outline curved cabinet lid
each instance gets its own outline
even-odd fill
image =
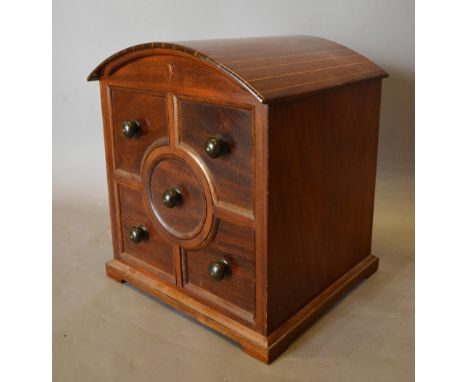
[[[88,77],[88,81],[99,80],[106,65],[115,59],[129,53],[152,48],[157,56],[157,49],[170,49],[192,55],[228,76],[264,103],[268,103],[275,100],[304,95],[325,89],[365,80],[387,77],[387,73],[366,58],[352,50],[329,40],[311,36],[284,36],[280,37],[266,37],[210,40],[170,43],[156,42],[137,45],[123,50],[111,56],[101,63]]]

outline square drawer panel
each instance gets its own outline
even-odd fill
[[[110,87],[110,99],[112,110],[112,134],[114,150],[114,168],[134,174],[139,175],[142,158],[146,150],[153,142],[163,139],[167,139],[168,128],[167,122],[166,99],[165,95],[139,90]],[[129,139],[122,131],[122,125],[125,121],[130,122],[134,121],[138,123],[140,132]]]
[[[147,269],[173,283],[175,282],[175,276],[174,259],[172,246],[163,239],[153,225],[147,215],[143,205],[142,197],[140,192],[124,186],[118,185],[118,192],[120,203],[121,228],[123,252],[121,255],[123,259],[135,265],[143,266]],[[135,228],[143,226],[147,232],[147,239],[143,239],[139,242],[132,241],[130,237],[130,231]]]
[[[218,231],[213,241],[208,247],[198,250],[184,251],[183,266],[183,273],[184,287],[190,290],[200,298],[216,305],[232,314],[243,317],[249,322],[253,319],[255,304],[255,272],[254,245],[255,239],[253,229],[240,227],[223,220],[219,223]],[[214,279],[209,272],[209,263],[216,262],[221,259],[225,259],[230,266],[230,274],[219,280]]]
[[[253,211],[253,156],[252,115],[251,110],[191,101],[179,98],[179,133],[181,142],[192,147],[205,162],[213,178],[215,187],[220,201]],[[205,141],[211,137],[218,137],[226,143],[229,149],[227,153],[216,158],[209,157],[205,151]]]

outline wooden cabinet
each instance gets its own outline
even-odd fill
[[[119,52],[101,63],[87,79],[100,81],[114,253],[114,259],[107,264],[107,274],[116,280],[130,283],[238,342],[247,353],[267,363],[275,359],[308,324],[355,283],[377,271],[378,260],[370,252],[377,152],[381,80],[387,75],[379,67],[355,52],[331,41],[309,36],[281,37],[143,44]]]

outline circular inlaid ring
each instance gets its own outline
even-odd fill
[[[146,210],[162,234],[168,241],[185,248],[194,248],[203,246],[212,235],[218,224],[213,211],[213,200],[208,179],[206,174],[191,154],[181,148],[165,146],[155,148],[145,156],[142,166],[141,175],[143,183],[143,198]],[[169,197],[177,192],[179,200],[184,202],[170,203]]]

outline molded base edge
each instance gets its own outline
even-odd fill
[[[211,328],[239,343],[244,352],[265,363],[269,364],[288,348],[291,342],[348,290],[362,279],[367,278],[377,270],[379,261],[377,257],[370,255],[362,260],[305,306],[267,337],[238,323],[234,320],[208,307],[187,295],[181,291],[156,280],[150,276],[116,259],[112,260],[106,264],[107,275],[119,282],[127,282],[144,291]]]

